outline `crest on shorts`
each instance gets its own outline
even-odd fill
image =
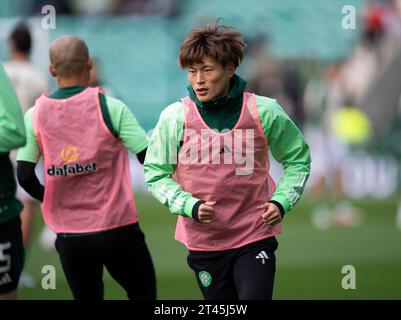
[[[212,280],[211,274],[206,271],[200,271],[198,274],[199,279],[202,285],[202,286],[207,287],[211,284]]]

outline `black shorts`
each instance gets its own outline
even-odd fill
[[[10,220],[0,224],[0,294],[11,292],[17,289],[20,276],[23,268],[24,260],[24,251],[22,237],[20,216],[19,215]]]
[[[58,237],[56,241],[56,248],[59,254],[62,266],[69,285],[75,299],[80,300],[99,300],[103,299],[104,288],[102,278],[104,265],[110,274],[125,290],[129,299],[134,300],[156,300],[156,283],[154,267],[151,257],[145,242],[144,235],[137,223],[90,235],[85,235],[68,237],[62,238]]]
[[[251,243],[236,249],[220,251],[194,251],[190,250],[187,258],[188,264],[195,273],[199,288],[201,289],[203,295],[206,300],[270,300],[272,297],[276,264],[275,251],[278,247],[278,243],[275,237],[272,237]]]

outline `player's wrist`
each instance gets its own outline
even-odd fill
[[[286,214],[290,211],[292,210],[293,206],[289,201],[286,196],[285,197],[282,193],[278,194],[274,193],[276,194],[273,194],[270,200],[271,201],[275,201],[279,203],[281,203],[280,204],[284,210],[285,215]]]
[[[269,202],[268,200],[268,203],[272,203],[276,205],[278,208],[280,212],[280,213],[282,220],[285,214],[285,211],[283,206],[279,202],[274,200],[270,200]]]
[[[201,204],[205,203],[206,202],[202,200],[198,200],[200,201],[196,202],[192,209],[192,217],[195,221],[200,222],[199,217],[199,208]]]

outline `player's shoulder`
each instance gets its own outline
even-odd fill
[[[256,105],[258,109],[263,109],[276,108],[278,104],[277,100],[269,97],[257,95],[255,93],[255,99]]]
[[[169,105],[164,109],[162,111],[160,115],[160,119],[167,121],[171,120],[172,121],[177,120],[179,121],[182,117],[183,119],[184,111],[183,105],[180,100],[175,102]]]
[[[101,94],[104,94],[105,99],[105,107],[106,107],[109,112],[112,119],[118,119],[123,116],[128,114],[132,114],[133,115],[131,110],[124,101],[121,100],[113,96],[105,94],[101,92]],[[101,105],[104,105],[103,101],[100,101]]]
[[[127,106],[124,101],[121,100],[113,96],[105,94],[104,92],[100,92],[100,94],[103,94],[105,98],[107,104],[109,108],[122,108],[127,107]]]
[[[258,110],[259,114],[268,114],[272,115],[276,114],[280,114],[284,112],[283,109],[277,101],[276,99],[271,98],[264,96],[260,96],[255,94],[255,98],[256,106]]]

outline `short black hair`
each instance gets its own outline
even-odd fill
[[[29,54],[31,49],[32,40],[30,31],[25,23],[19,23],[14,29],[11,34],[9,39],[13,42],[14,45],[16,50],[25,54]]]

